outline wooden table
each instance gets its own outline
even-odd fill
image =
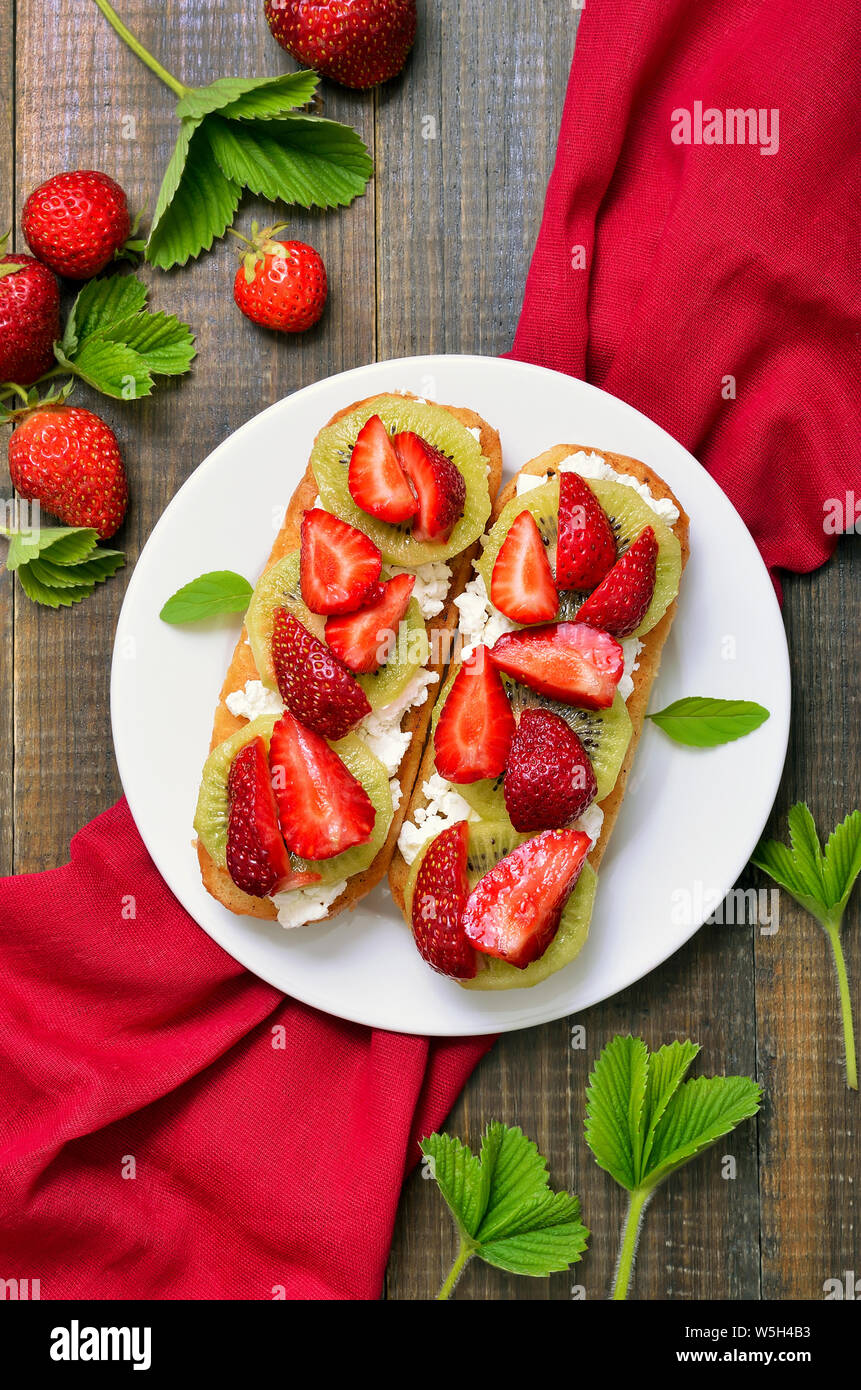
[[[148,274],[155,306],[176,312],[194,326],[200,354],[193,377],[159,387],[150,400],[128,405],[97,404],[122,441],[132,486],[131,513],[121,537],[131,563],[175,490],[208,451],[260,409],[309,382],[368,361],[426,352],[500,353],[511,343],[550,168],[579,12],[563,1],[531,7],[528,26],[504,0],[420,0],[420,39],[405,76],[375,94],[352,94],[325,85],[325,113],[356,125],[375,155],[378,175],[364,198],[347,210],[323,215],[291,214],[291,232],[321,249],[332,288],[324,321],[301,339],[281,341],[244,321],[232,303],[233,248],[225,243],[184,271]],[[606,1295],[623,1208],[619,1190],[592,1162],[581,1135],[588,1067],[610,1035],[631,1030],[652,1045],[688,1035],[701,1042],[703,1072],[749,1072],[766,1087],[763,1113],[661,1190],[647,1219],[633,1288],[638,1298],[822,1298],[824,1280],[861,1268],[855,1191],[859,1168],[860,1100],[844,1089],[833,971],[822,932],[784,895],[778,934],[764,937],[752,926],[707,927],[661,970],[584,1017],[585,1047],[571,1047],[571,1020],[504,1037],[477,1072],[450,1119],[449,1130],[473,1141],[492,1117],[520,1124],[548,1156],[554,1184],[578,1191],[594,1235],[591,1252],[574,1276],[592,1299]],[[77,610],[54,612],[33,606],[5,573],[0,578],[0,781],[6,790],[0,833],[0,869],[27,873],[65,862],[70,835],[120,792],[111,746],[108,692],[110,647],[126,581],[114,579]],[[134,205],[151,209],[176,130],[170,93],[122,47],[93,4],[77,0],[50,7],[33,0],[0,0],[0,225],[18,224],[25,195],[38,181],[64,168],[95,167],[118,177]],[[823,572],[786,583],[785,615],[792,657],[795,709],[789,756],[770,830],[784,834],[786,807],[803,796],[825,830],[859,802],[858,591],[851,569],[852,539]],[[270,38],[259,1],[117,0],[123,19],[182,81],[201,85],[223,74],[275,74],[293,65]],[[388,1298],[425,1298],[435,1291],[453,1253],[453,1230],[437,1193],[416,1174],[406,1185],[388,1273]],[[474,1263],[458,1289],[461,1298],[567,1299],[574,1277],[518,1280]],[[861,1014],[860,896],[846,922],[852,987]],[[269,217],[269,207],[248,200],[238,225]],[[724,1153],[738,1160],[734,1182],[720,1176]]]

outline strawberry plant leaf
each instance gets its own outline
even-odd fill
[[[707,697],[685,697],[674,702],[662,711],[646,715],[675,741],[688,746],[703,747],[718,746],[745,736],[759,727],[769,718],[769,711],[754,702],[739,700],[729,700]]]
[[[484,1133],[479,1158],[460,1140],[436,1133],[421,1141],[422,1152],[433,1161],[432,1173],[452,1213],[460,1235],[459,1253],[438,1297],[447,1300],[467,1262],[475,1256],[509,1272],[540,1277],[577,1263],[586,1247],[589,1233],[580,1219],[580,1208],[577,1196],[551,1192],[545,1159],[521,1130],[493,1122]]]
[[[60,365],[105,395],[118,399],[137,399],[150,395],[154,385],[152,376],[143,357],[123,343],[114,342],[100,334],[94,334],[83,341],[76,350],[73,358],[67,358],[61,349],[55,345],[55,355]]]
[[[103,338],[122,343],[142,356],[149,372],[162,375],[181,375],[187,371],[196,354],[193,336],[188,326],[173,316],[160,312],[145,314],[139,314],[114,324],[104,330]]]
[[[40,554],[50,558],[55,563],[75,563],[89,556],[95,549],[99,533],[93,528],[40,527],[27,531],[10,532],[3,529],[1,533],[9,539],[9,548],[6,560],[6,568],[12,571]]]
[[[70,311],[61,345],[63,353],[67,356],[73,355],[81,340],[90,335],[141,312],[147,303],[148,288],[135,275],[113,275],[108,277],[89,281],[79,293]]]
[[[613,1299],[627,1298],[643,1213],[657,1185],[743,1121],[757,1113],[761,1099],[761,1088],[749,1078],[740,1076],[684,1079],[700,1047],[690,1041],[675,1042],[651,1054],[642,1039],[617,1036],[606,1046],[595,1063],[587,1090],[585,1137],[596,1161],[631,1195],[612,1295]]]
[[[200,124],[200,118],[184,118],[181,122],[178,137],[164,174],[160,188],[152,221],[147,245],[152,242],[160,228],[161,223],[177,192],[180,185],[188,157],[191,141]]]
[[[179,589],[164,605],[159,616],[168,623],[177,624],[195,621],[223,613],[244,611],[247,607],[253,592],[252,587],[246,579],[232,571],[217,571],[204,574]]]
[[[250,79],[228,78],[219,79],[203,88],[191,89],[179,101],[175,110],[181,118],[200,119],[211,112],[218,111],[231,118],[264,118],[281,115],[307,104],[312,98],[320,81],[318,75],[311,71],[301,71],[277,76]]]
[[[50,608],[67,607],[80,602],[93,592],[94,584],[88,581],[74,586],[62,588],[53,588],[43,583],[33,571],[32,562],[20,566],[17,571],[19,580],[27,596],[33,601]]]
[[[212,246],[214,240],[222,236],[233,220],[239,203],[241,184],[226,175],[212,158],[205,136],[198,130],[189,136],[184,163],[172,194],[167,198],[163,184],[146,249],[146,259],[152,264],[164,269],[184,264]]]
[[[861,811],[854,810],[832,832],[823,851],[812,815],[805,803],[797,803],[789,810],[790,847],[776,840],[761,840],[750,861],[766,873],[791,895],[823,928],[830,942],[837,977],[844,1039],[847,1084],[850,1089],[858,1089],[857,1063],[851,1000],[841,934],[843,918],[853,887],[861,871]]]
[[[49,587],[64,588],[91,582],[96,583],[104,581],[125,565],[125,557],[121,552],[96,550],[91,559],[75,564],[67,565],[58,565],[43,556],[30,562],[31,570],[41,582]]]
[[[361,138],[349,127],[315,116],[296,116],[283,120],[229,122],[214,114],[205,122],[204,131],[215,159],[227,178],[270,200],[298,204],[307,208],[346,205],[362,193],[373,170],[372,160]]]

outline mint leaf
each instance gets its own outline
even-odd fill
[[[796,803],[789,812],[790,847],[775,840],[761,840],[750,861],[769,875],[797,901],[823,927],[830,942],[837,978],[841,1010],[848,1088],[858,1090],[858,1076],[851,999],[841,936],[843,917],[854,885],[861,871],[861,811],[855,810],[832,832],[823,851],[812,815],[805,803]]]
[[[241,185],[225,175],[211,156],[206,138],[199,129],[189,135],[181,132],[181,140],[186,140],[184,161],[173,192],[168,197],[163,183],[159,203],[146,248],[146,259],[152,264],[164,269],[184,264],[212,246],[214,240],[222,236],[232,222],[239,203]],[[179,143],[173,157],[178,158],[182,151]],[[168,172],[175,178],[172,159]]]
[[[748,1077],[720,1077],[684,1079],[700,1048],[691,1041],[674,1042],[652,1054],[641,1039],[617,1036],[605,1047],[594,1066],[587,1090],[585,1137],[597,1163],[631,1194],[612,1298],[624,1299],[628,1293],[643,1212],[656,1187],[674,1172],[759,1110],[761,1088]]]
[[[467,1262],[474,1256],[507,1271],[539,1278],[577,1263],[586,1247],[589,1232],[582,1223],[578,1198],[567,1193],[550,1191],[545,1159],[521,1130],[493,1122],[484,1134],[478,1159],[459,1139],[437,1133],[421,1141],[422,1152],[433,1160],[433,1174],[460,1231],[460,1251],[438,1297],[447,1300]]]
[[[298,204],[306,208],[346,205],[362,192],[373,168],[371,159],[362,141],[355,131],[338,123],[311,116],[296,116],[283,121],[249,122],[229,122],[218,116],[213,116],[203,125],[212,153],[226,176],[269,200]]]
[[[241,576],[231,571],[217,571],[203,574],[178,590],[163,606],[160,616],[166,622],[176,624],[195,621],[222,613],[243,611],[247,607],[253,592],[252,586]]]
[[[753,731],[769,718],[769,711],[756,703],[740,700],[729,700],[707,697],[685,697],[674,702],[662,711],[646,716],[677,742],[688,746],[713,747],[733,741]]]
[[[182,118],[200,119],[211,112],[218,111],[231,118],[265,118],[284,114],[309,102],[317,89],[319,76],[308,70],[276,76],[250,79],[232,78],[218,79],[204,88],[192,89],[177,104],[176,113]]]
[[[56,563],[63,564],[74,563],[87,557],[95,550],[99,532],[92,528],[42,527],[33,532],[3,532],[10,541],[5,567],[12,572],[42,553]]]

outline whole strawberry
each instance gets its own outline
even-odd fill
[[[22,226],[26,240],[37,258],[59,275],[76,280],[88,279],[100,272],[124,246],[130,235],[131,224],[125,193],[115,181],[103,173],[89,169],[60,173],[37,187],[25,201],[22,216]]]
[[[53,273],[28,255],[0,255],[0,380],[28,387],[55,363],[53,344],[60,336],[60,298],[58,285]]]
[[[67,525],[95,528],[103,540],[112,536],[122,523],[126,510],[128,494],[126,475],[116,438],[106,423],[89,410],[58,404],[38,408],[27,414],[12,434],[8,450],[9,470],[13,485],[24,498],[38,501],[42,507]]]
[[[367,88],[387,80],[400,72],[415,39],[417,20],[415,0],[263,0],[266,17],[274,37],[294,58],[335,81],[350,88]]]
[[[250,249],[245,251],[234,281],[234,299],[241,311],[254,322],[271,329],[294,333],[308,329],[320,319],[327,298],[327,279],[324,263],[315,249],[299,241],[282,241],[273,239],[272,230],[258,235],[254,231],[252,241],[242,238]]]

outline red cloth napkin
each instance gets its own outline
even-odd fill
[[[41,1280],[43,1297],[374,1297],[379,1294],[404,1167],[415,1157],[415,1138],[439,1124],[489,1040],[434,1042],[349,1026],[291,1002],[241,969],[196,927],[161,883],[121,802],[74,838],[70,867],[0,883],[0,968],[4,1000],[0,1029],[4,1079],[0,1096],[0,1274]],[[580,29],[554,172],[513,355],[593,380],[654,418],[701,458],[742,511],[768,563],[806,571],[826,558],[835,541],[823,528],[823,502],[861,488],[854,454],[858,421],[851,369],[856,321],[849,257],[858,205],[856,82],[859,16],[856,4],[801,0],[588,0]],[[779,150],[672,143],[672,112],[703,106],[778,109]],[[735,378],[735,400],[721,395],[727,377]],[[582,245],[586,268],[573,268]]]
[[[832,518],[851,530],[853,495],[861,502],[858,329],[861,180],[858,56],[861,45],[861,9],[855,0],[633,0],[587,0],[579,30],[554,169],[512,356],[584,378],[635,406],[684,444],[712,473],[747,523],[767,565],[806,573],[823,562],[835,548]],[[694,140],[699,102],[703,140],[720,130],[708,109],[724,112],[751,109],[763,114],[764,144],[674,143],[688,112]]]

